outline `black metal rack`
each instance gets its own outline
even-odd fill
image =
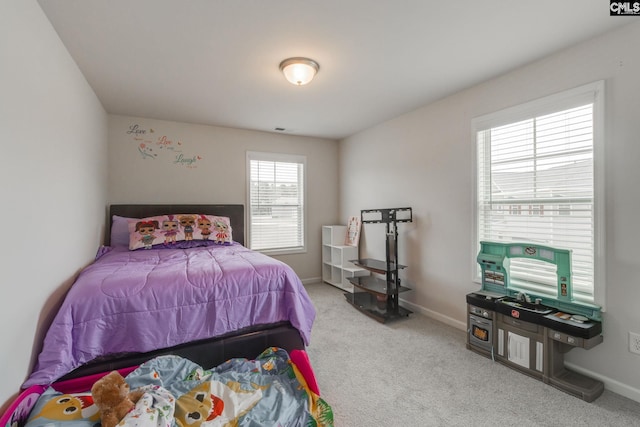
[[[407,267],[398,263],[398,251],[397,242],[398,236],[397,223],[412,222],[412,208],[392,208],[390,209],[374,209],[361,211],[361,224],[374,223],[384,223],[386,230],[386,257],[385,261],[368,258],[349,260],[354,264],[375,273],[370,276],[349,278],[354,287],[354,293],[345,293],[346,300],[357,309],[382,323],[407,316],[413,312],[399,305],[399,293],[411,290],[409,287],[402,286],[398,271]]]

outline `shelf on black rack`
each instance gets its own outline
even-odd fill
[[[346,299],[350,304],[363,313],[382,323],[406,317],[413,312],[398,305],[396,301],[395,305],[390,298],[385,301],[378,299],[375,295],[365,292],[354,292],[353,294],[349,293],[344,294]]]
[[[382,295],[391,295],[395,294],[395,289],[386,280],[373,276],[361,276],[357,277],[349,278],[350,283],[357,287],[361,288],[366,291],[371,292]],[[411,289],[400,285],[397,291],[400,292],[405,292],[411,290]]]
[[[377,273],[384,274],[387,272],[387,262],[380,260],[368,258],[363,259],[349,260],[349,262],[361,267]],[[403,269],[407,266],[398,264],[396,268],[396,264],[390,261],[389,266],[389,270]]]
[[[398,319],[407,316],[412,312],[399,306],[399,293],[411,290],[401,284],[401,280],[399,276],[399,270],[407,267],[398,263],[398,248],[397,241],[398,237],[397,222],[412,222],[412,208],[393,208],[391,209],[373,209],[361,211],[361,223],[385,223],[385,261],[368,258],[355,259],[349,261],[357,266],[377,274],[366,277],[352,277],[348,280],[354,287],[353,294],[345,294],[347,301],[361,312],[383,323],[389,320]]]

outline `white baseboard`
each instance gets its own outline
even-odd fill
[[[574,364],[565,361],[565,365],[567,368],[576,372],[603,382],[605,389],[635,401],[640,402],[640,390],[618,381],[589,370],[583,368]]]
[[[320,277],[311,277],[313,278],[309,278],[301,279],[302,284],[305,285],[315,283],[322,282],[322,278]]]
[[[415,312],[418,312],[426,316],[463,331],[466,331],[467,327],[466,322],[461,322],[458,320],[444,315],[440,313],[412,303],[406,300],[400,299],[400,302],[405,306]]]

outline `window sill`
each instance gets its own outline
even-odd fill
[[[287,255],[307,253],[307,252],[306,248],[288,248],[284,249],[273,249],[256,250],[254,251],[262,253],[270,256],[275,255]]]

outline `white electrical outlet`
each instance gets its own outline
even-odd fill
[[[629,350],[631,353],[640,354],[640,334],[629,332]]]

